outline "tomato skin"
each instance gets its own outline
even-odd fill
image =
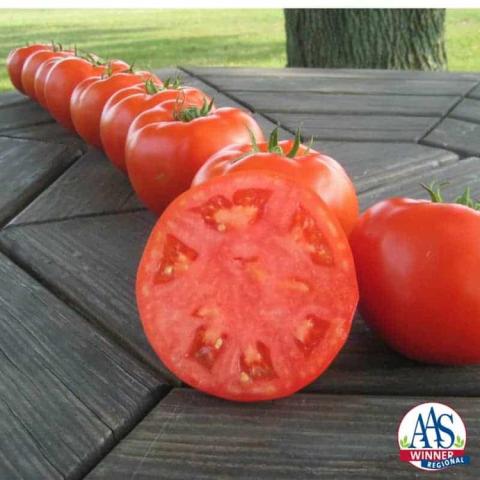
[[[50,58],[52,59],[47,60],[40,65],[35,73],[34,84],[35,97],[37,101],[43,108],[47,109],[47,106],[45,94],[45,86],[48,75],[51,70],[58,62],[62,60],[62,57]]]
[[[329,207],[339,220],[348,236],[357,222],[359,211],[358,200],[354,185],[341,165],[332,158],[301,145],[294,158],[288,158],[286,154],[291,151],[294,142],[290,140],[278,142],[285,155],[283,155],[269,152],[267,142],[258,143],[258,152],[253,152],[251,144],[229,146],[215,154],[200,168],[193,180],[192,185],[198,185],[217,175],[224,175],[232,172],[253,169],[262,169],[271,170],[296,180],[316,192]]]
[[[360,308],[366,320],[384,339],[392,348],[412,359],[430,363],[451,365],[480,363],[480,250],[478,246],[480,235],[480,213],[460,205],[436,203],[399,198],[379,202],[362,215],[350,238],[356,266],[360,290]]]
[[[21,79],[25,94],[29,96],[32,100],[36,100],[35,80],[38,69],[42,66],[43,63],[51,59],[59,59],[70,56],[74,54],[72,51],[61,51],[39,50],[34,53],[27,58],[22,68]]]
[[[70,57],[61,60],[53,65],[49,72],[45,81],[44,93],[46,106],[52,116],[63,126],[71,131],[75,131],[70,112],[70,98],[76,86],[85,79],[93,76],[100,75],[105,71],[107,65],[95,65],[88,61],[78,57]],[[114,60],[109,63],[114,72],[128,69],[129,65],[120,60]]]
[[[139,114],[156,106],[168,100],[176,99],[181,95],[182,101],[194,105],[201,106],[205,99],[208,103],[211,99],[198,89],[190,87],[179,89],[166,89],[152,95],[147,93],[145,83],[126,88],[115,93],[108,101],[103,110],[100,123],[100,134],[102,145],[106,154],[115,166],[126,173],[125,147],[128,131],[130,126]]]
[[[48,51],[52,49],[51,46],[43,44],[35,44],[29,46],[13,49],[9,54],[6,61],[7,70],[11,81],[15,88],[21,92],[25,93],[21,77],[24,64],[29,57],[29,56],[38,51],[44,50]]]
[[[70,101],[70,111],[73,124],[75,129],[79,136],[89,144],[101,149],[102,145],[100,134],[100,121],[104,106],[113,94],[125,88],[140,84],[146,80],[151,79],[161,83],[161,82],[153,73],[141,71],[135,73],[125,72],[115,73],[105,79],[100,76],[91,77],[87,78],[77,85],[72,93]]]
[[[182,194],[169,205],[156,224],[148,240],[138,269],[136,285],[137,302],[143,327],[151,345],[164,364],[183,381],[206,393],[230,400],[245,402],[262,401],[286,397],[306,386],[326,370],[346,341],[358,299],[358,291],[352,255],[343,230],[324,202],[313,192],[294,181],[269,171],[250,170],[217,177]],[[259,218],[222,229],[211,228],[199,207],[221,197],[234,200],[241,191],[251,198],[258,192],[268,192],[265,206]],[[299,208],[307,208],[311,219],[320,227],[333,250],[335,261],[332,266],[319,265],[312,262],[309,255],[312,245],[297,245],[296,225],[290,222]],[[328,318],[323,333],[310,343],[308,352],[302,349],[314,338],[297,330],[311,311]],[[310,289],[284,290],[287,281],[300,270]],[[254,367],[249,370],[242,354],[260,342],[263,348],[255,348],[262,357],[259,362],[254,350],[252,355]],[[205,343],[224,350],[215,356]],[[204,332],[204,349],[198,335],[199,330]],[[248,208],[253,203],[236,202]],[[173,277],[167,280],[162,272],[167,273]],[[174,266],[165,264],[166,257]],[[174,248],[168,248],[173,238]]]
[[[253,118],[244,111],[234,108],[223,108],[214,110],[207,116],[197,118],[189,122],[177,121],[174,117],[177,106],[176,100],[170,100],[139,115],[131,125],[127,137],[126,150],[126,162],[129,178],[137,194],[147,207],[158,214],[178,195],[188,189],[196,172],[212,154],[229,144],[247,142],[249,138],[249,129],[262,141],[264,137],[261,129]]]

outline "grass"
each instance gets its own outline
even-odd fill
[[[0,10],[0,58],[4,60],[9,50],[30,40],[55,40],[67,45],[77,44],[83,50],[95,52],[106,58],[118,57],[144,68],[150,68],[180,64],[239,66],[284,66],[286,62],[283,14],[282,10],[242,10]],[[450,70],[480,71],[480,10],[449,10],[447,14],[447,42]],[[5,69],[0,66],[0,91],[11,88]]]

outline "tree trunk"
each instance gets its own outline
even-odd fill
[[[389,69],[444,70],[448,66],[444,38],[445,9],[285,9],[285,23],[287,38],[287,58],[289,67],[361,68]]]

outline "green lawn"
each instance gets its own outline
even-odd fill
[[[105,57],[118,57],[142,67],[147,68],[178,64],[285,66],[283,14],[281,10],[132,10],[0,10],[0,58],[4,59],[10,49],[31,40],[55,40],[67,45],[77,44],[80,49],[94,52]],[[450,10],[447,16],[447,33],[450,70],[480,70],[480,10]],[[0,68],[0,91],[11,88],[5,69]]]

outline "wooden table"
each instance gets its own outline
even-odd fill
[[[155,219],[136,199],[126,178],[109,164],[100,152],[87,148],[79,139],[60,128],[37,106],[14,92],[0,95],[0,451],[0,479],[146,479],[354,479],[407,479],[427,476],[400,460],[396,438],[398,425],[406,410],[425,400],[445,402],[460,412],[468,429],[467,452],[472,458],[472,466],[449,469],[447,478],[480,479],[480,367],[445,368],[416,364],[390,351],[357,317],[348,343],[328,372],[299,394],[282,401],[242,405],[211,398],[184,387],[166,371],[145,341],[136,312],[133,284],[140,253]],[[480,74],[457,74],[338,70],[192,68],[159,70],[160,77],[181,73],[186,83],[198,86],[215,97],[217,105],[241,106],[252,111],[267,132],[278,122],[287,137],[301,124],[305,136],[314,135],[316,146],[340,161],[355,180],[363,209],[383,198],[398,194],[421,197],[420,181],[449,180],[448,198],[456,196],[467,182],[475,194],[480,194],[480,83]]]

